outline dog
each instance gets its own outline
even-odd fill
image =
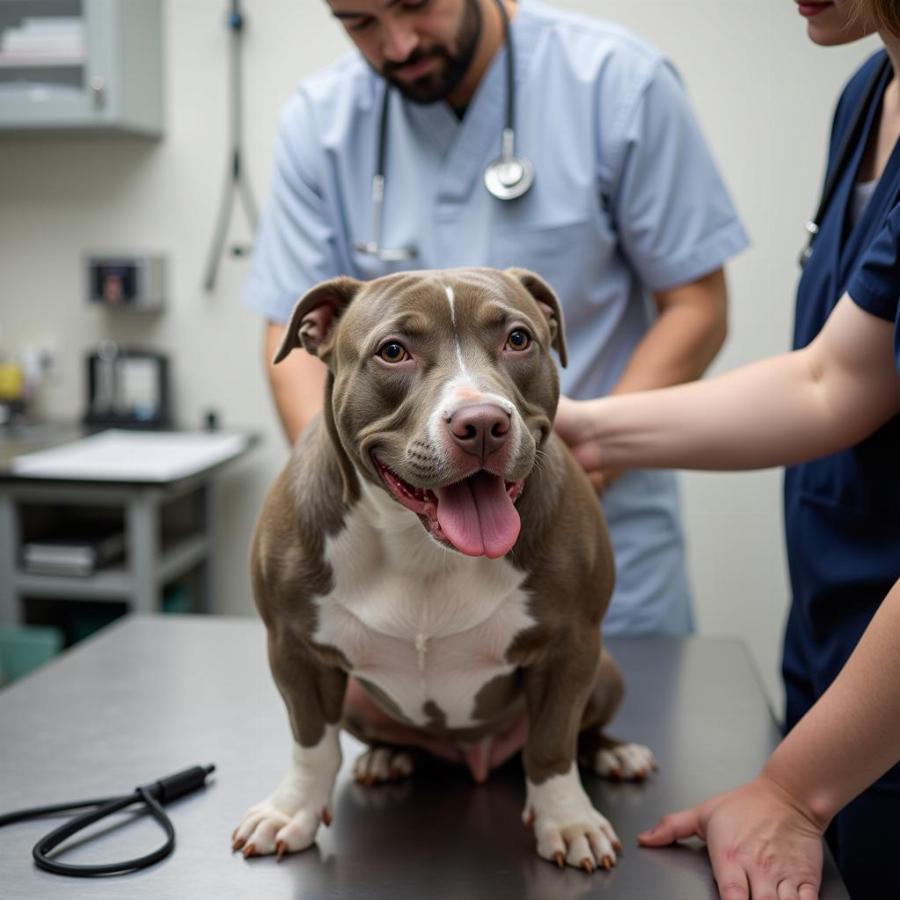
[[[306,429],[264,503],[252,544],[252,578],[256,603],[267,630],[269,665],[288,712],[294,740],[291,770],[271,795],[249,811],[231,839],[245,857],[299,851],[313,844],[320,824],[330,825],[332,789],[342,761],[338,730],[343,726],[370,746],[354,767],[357,780],[370,784],[411,775],[416,747],[465,763],[480,782],[492,768],[521,748],[526,778],[525,823],[533,825],[540,857],[590,871],[614,866],[621,845],[610,823],[594,808],[579,779],[578,756],[600,775],[642,781],[657,766],[648,748],[616,741],[601,732],[620,703],[624,684],[615,663],[601,645],[601,623],[614,582],[613,558],[602,513],[590,483],[552,428],[560,388],[552,350],[567,364],[561,303],[543,279],[526,270],[474,268],[393,274],[365,284],[345,276],[319,284],[297,302],[274,362],[300,347],[328,364],[323,414]]]

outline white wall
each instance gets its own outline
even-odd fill
[[[202,292],[203,267],[225,172],[227,123],[225,0],[168,0],[166,11],[168,125],[162,142],[77,137],[0,138],[0,350],[10,352],[30,341],[54,340],[59,347],[60,374],[43,393],[44,409],[55,418],[76,418],[83,410],[83,355],[103,337],[157,345],[173,357],[179,424],[196,425],[207,408],[217,409],[225,426],[249,427],[263,434],[262,447],[226,481],[220,536],[223,564],[216,580],[219,612],[251,612],[246,547],[265,489],[286,455],[261,371],[260,321],[241,307],[238,297],[247,262],[225,258],[215,294]],[[675,59],[754,244],[729,269],[732,297],[731,336],[716,370],[780,351],[788,346],[797,254],[805,235],[801,226],[814,208],[823,162],[826,133],[838,87],[874,44],[827,50],[809,45],[792,0],[558,0],[560,5],[613,18],[641,32]],[[701,634],[743,634],[750,644],[773,702],[780,706],[776,659],[787,596],[780,514],[780,473],[690,475],[683,479],[691,567]],[[299,78],[332,60],[347,44],[320,0],[248,0],[245,61],[246,147],[251,180],[260,199],[266,194],[277,110]],[[171,297],[168,312],[148,325],[116,319],[85,307],[81,294],[81,253],[90,248],[146,248],[166,253],[171,263]],[[242,240],[248,232],[239,213],[231,237]]]

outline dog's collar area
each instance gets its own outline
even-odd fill
[[[387,465],[372,451],[371,457],[388,491],[396,501],[419,516],[428,533],[438,542],[469,556],[503,557],[510,551],[518,537],[521,522],[513,504],[522,492],[524,481],[508,482],[482,469],[457,482],[430,490],[413,486]]]

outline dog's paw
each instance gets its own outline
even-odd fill
[[[250,809],[232,836],[232,851],[242,851],[245,858],[275,854],[280,858],[287,853],[300,851],[309,847],[314,842],[320,823],[331,824],[331,812],[327,806],[298,805],[290,813],[279,807],[273,798],[268,798]]]
[[[645,746],[616,739],[605,734],[598,728],[586,730],[579,735],[579,762],[583,766],[599,776],[615,781],[643,781],[659,768],[651,750]]]
[[[597,775],[615,781],[644,781],[659,768],[652,751],[647,747],[639,744],[611,741],[608,746],[597,748],[589,765]]]
[[[596,868],[610,869],[615,865],[617,852],[623,848],[610,823],[593,807],[578,778],[577,770],[574,766],[569,773],[552,777],[539,785],[528,782],[526,804],[522,821],[533,826],[537,843],[537,852],[544,859],[555,862],[559,866],[570,865],[592,873]]]
[[[413,756],[407,751],[388,746],[377,746],[369,748],[356,759],[353,769],[353,774],[356,781],[369,786],[382,783],[395,781],[409,777],[414,772]]]

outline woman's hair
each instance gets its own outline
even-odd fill
[[[858,13],[874,21],[879,29],[886,28],[900,37],[900,5],[894,0],[856,0]]]

